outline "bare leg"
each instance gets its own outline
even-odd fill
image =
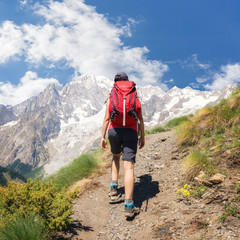
[[[129,199],[127,200],[133,199],[134,183],[134,162],[124,161],[124,165],[125,175],[124,179],[125,189],[125,199]]]
[[[112,164],[112,181],[118,181],[118,177],[120,168],[120,154],[116,155],[113,155]]]

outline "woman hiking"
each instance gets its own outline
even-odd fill
[[[122,72],[116,74],[114,81],[114,85],[107,101],[105,116],[103,121],[101,145],[102,149],[106,150],[107,148],[106,134],[108,129],[108,137],[110,144],[112,155],[112,169],[111,176],[112,180],[110,184],[110,195],[111,199],[110,203],[119,202],[121,194],[118,194],[118,180],[120,165],[120,159],[121,155],[124,162],[124,174],[125,196],[124,204],[125,212],[125,216],[129,218],[133,217],[141,211],[135,206],[133,201],[134,183],[134,165],[136,158],[137,146],[139,143],[139,150],[145,145],[144,128],[144,124],[141,109],[141,105],[137,95],[137,93],[134,82],[129,81],[127,74]],[[138,141],[138,132],[140,132],[140,137]]]

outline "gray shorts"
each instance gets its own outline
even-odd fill
[[[108,130],[108,137],[110,142],[111,148],[111,152],[114,154],[118,154],[122,153],[122,160],[133,162],[135,163],[135,160],[137,151],[138,137],[137,133],[134,129],[128,128],[113,128]]]

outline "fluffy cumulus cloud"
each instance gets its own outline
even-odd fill
[[[213,77],[213,82],[210,84],[206,84],[205,87],[206,89],[213,90],[219,89],[220,90],[224,88],[227,84],[232,84],[236,83],[239,84],[240,82],[240,63],[235,63],[237,64],[229,64],[221,67],[221,71],[219,73],[215,73]]]
[[[85,4],[83,0],[70,0],[56,1],[50,0],[42,4],[38,3],[33,6],[35,14],[41,16],[44,20],[42,25],[25,24],[18,26],[11,22],[4,22],[0,30],[0,47],[4,42],[5,51],[0,51],[0,62],[6,62],[12,57],[20,55],[24,57],[26,62],[34,63],[36,65],[43,63],[47,60],[52,64],[62,62],[68,67],[74,69],[76,73],[82,74],[91,73],[98,75],[104,75],[112,80],[116,72],[123,71],[127,72],[130,77],[139,84],[159,83],[163,89],[167,90],[167,85],[161,83],[161,79],[164,73],[168,70],[168,66],[159,61],[152,61],[147,58],[148,51],[147,47],[131,47],[125,46],[121,39],[124,37],[131,37],[131,26],[136,23],[132,18],[124,25],[110,23],[105,15],[97,13],[96,8]],[[21,1],[22,5],[26,5],[30,1]]]
[[[26,46],[25,42],[23,38],[23,33],[21,27],[16,26],[13,22],[9,21],[5,21],[0,27],[0,64],[9,61],[11,57],[12,58],[16,57],[22,54]]]
[[[33,96],[35,96],[39,94],[39,92],[43,91],[49,84],[55,84],[57,88],[58,86],[60,89],[61,85],[56,79],[52,78],[47,78],[43,79],[38,77],[37,73],[29,71],[20,79],[20,83],[16,86],[10,83],[10,82],[6,83],[0,82],[0,103],[6,105],[15,105],[22,102],[27,99]]]

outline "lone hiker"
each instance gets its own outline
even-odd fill
[[[134,217],[141,210],[134,206],[133,198],[134,184],[134,166],[138,142],[140,150],[144,146],[145,142],[144,133],[144,124],[141,109],[141,105],[138,98],[134,82],[128,80],[128,76],[123,72],[121,72],[116,75],[114,80],[115,82],[107,102],[105,115],[103,123],[102,132],[101,147],[105,150],[107,149],[106,132],[109,127],[108,136],[111,147],[111,151],[113,155],[112,160],[112,180],[110,186],[110,195],[111,199],[110,203],[119,202],[121,194],[118,194],[118,178],[120,166],[120,159],[121,153],[124,163],[124,171],[125,199],[124,203],[125,211],[125,216],[128,218]],[[140,138],[138,141],[138,130],[140,131]],[[138,129],[138,120],[140,123]]]

